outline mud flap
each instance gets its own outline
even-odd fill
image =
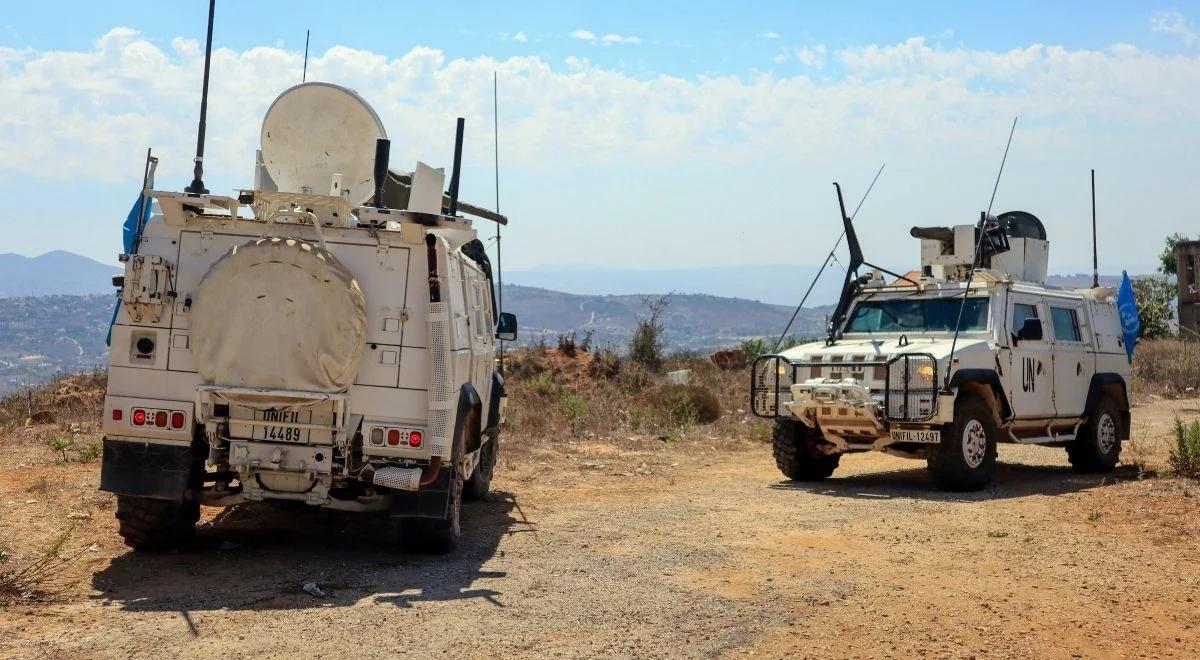
[[[114,494],[136,496],[175,501],[182,501],[187,488],[192,467],[192,451],[191,446],[110,440],[105,438],[103,444],[103,452],[100,489]]]
[[[399,518],[408,517],[445,519],[449,511],[452,470],[443,466],[434,482],[422,487],[417,491],[396,491],[391,494],[391,516]]]

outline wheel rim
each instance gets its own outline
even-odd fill
[[[978,468],[983,462],[986,456],[988,442],[985,428],[980,421],[973,419],[967,422],[963,430],[962,441],[962,449],[964,458],[967,465],[972,468]]]
[[[1096,438],[1099,451],[1103,454],[1108,454],[1113,448],[1117,442],[1116,431],[1116,425],[1111,415],[1104,413],[1100,417],[1097,426]]]

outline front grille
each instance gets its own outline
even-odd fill
[[[909,422],[918,422],[925,421],[933,417],[936,411],[937,379],[937,363],[933,356],[926,354],[903,354],[895,357],[888,362],[885,395],[885,407],[888,419],[892,421]]]

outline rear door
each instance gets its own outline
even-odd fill
[[[1017,419],[1031,419],[1052,418],[1056,415],[1053,397],[1053,343],[1046,310],[1038,297],[1026,294],[1012,293],[1009,298],[1006,320],[1010,337],[1009,365],[1005,372],[1005,387]],[[1036,318],[1042,322],[1043,336],[1041,340],[1017,340],[1015,336],[1023,326],[1026,318]]]
[[[1091,330],[1084,322],[1086,315],[1082,301],[1060,300],[1047,300],[1054,343],[1054,397],[1056,412],[1059,417],[1075,417],[1083,414],[1087,390],[1094,370],[1094,359],[1087,349],[1091,342]]]

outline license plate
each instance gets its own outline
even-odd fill
[[[310,430],[281,425],[259,425],[255,424],[253,434],[253,438],[271,441],[306,443],[309,439]],[[311,411],[257,411],[255,415],[255,419],[262,422],[309,423],[311,419]]]
[[[890,434],[893,441],[898,442],[920,443],[933,444],[940,443],[941,439],[941,434],[939,430],[933,429],[891,429]]]

